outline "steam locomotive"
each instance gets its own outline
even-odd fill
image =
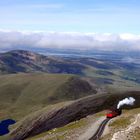
[[[121,115],[122,111],[121,109],[116,109],[112,110],[106,114],[106,117],[109,118],[113,118],[118,116]]]

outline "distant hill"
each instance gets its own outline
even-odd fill
[[[114,61],[106,60],[102,60],[94,58],[84,57],[68,57],[46,56],[32,52],[28,51],[20,50],[16,50],[0,54],[0,120],[11,118],[17,121],[16,125],[12,127],[16,128],[12,135],[13,140],[20,140],[26,137],[36,135],[56,127],[62,126],[69,123],[85,117],[88,115],[93,114],[108,108],[115,106],[118,101],[122,98],[126,96],[134,96],[137,100],[136,107],[139,107],[140,99],[139,92],[122,92],[128,90],[135,91],[140,91],[139,84],[140,75],[139,71],[140,65],[138,64],[125,63],[118,60],[112,60]],[[101,94],[95,94],[97,93],[103,93]],[[93,96],[85,97],[89,95]]]
[[[90,67],[96,68],[99,69],[103,69],[107,70],[109,69],[113,69],[117,68],[117,66],[111,63],[106,62],[102,60],[100,60],[93,58],[69,58],[53,56],[46,56],[32,52],[23,50],[14,50],[9,52],[0,54],[0,72],[3,73],[15,73],[24,72],[28,73],[33,72],[41,72],[56,73],[60,73],[79,74],[84,74],[84,70],[89,68]]]
[[[55,74],[9,74],[11,75],[6,75],[0,76],[0,118],[4,118],[8,117],[18,119],[22,117],[27,115],[27,114],[35,111],[41,109],[46,106],[49,105],[57,103],[62,102],[78,99],[85,96],[94,94],[97,92],[96,91],[88,82],[84,80],[79,77],[73,75],[59,74],[61,75]]]
[[[57,73],[66,73],[77,74],[81,74],[83,69],[86,67],[81,64],[75,63],[76,62],[67,61],[59,57],[47,56],[42,55],[28,51],[20,50],[15,50],[5,53],[1,53],[0,56],[0,72],[3,73],[15,73],[24,72],[28,73],[33,72],[40,72]]]
[[[118,90],[118,86],[119,86],[121,91],[124,90],[124,91],[129,90],[139,90],[140,79],[140,75],[139,71],[140,67],[140,64],[121,61],[121,60],[112,56],[114,58],[107,60],[109,59],[101,59],[86,57],[77,57],[51,56],[47,56],[28,51],[22,50],[14,50],[5,53],[1,53],[0,56],[0,74],[4,74],[23,73],[55,73],[70,74],[74,74],[93,78],[94,82],[100,86],[101,85],[106,86],[106,84],[109,88],[114,89],[114,88]]]

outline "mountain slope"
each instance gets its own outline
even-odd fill
[[[55,128],[63,126],[71,122],[78,120],[87,116],[91,114],[94,114],[100,111],[110,108],[115,108],[120,100],[130,96],[134,97],[136,100],[135,105],[133,106],[123,106],[123,110],[125,108],[130,109],[140,107],[140,92],[129,92],[127,93],[113,94],[95,95],[83,98],[79,100],[77,100],[68,105],[62,107],[58,107],[53,109],[48,110],[44,109],[40,110],[40,111],[33,115],[33,114],[28,116],[18,124],[18,126],[13,131],[11,134],[11,140],[22,140],[26,138],[34,136],[41,133],[52,129]]]
[[[72,75],[68,75],[46,74],[9,74],[11,75],[6,75],[0,76],[0,114],[1,114],[0,118],[5,118],[10,117],[16,119],[18,119],[33,111],[38,110],[48,105],[66,101],[73,100],[89,95],[97,93],[96,92],[96,91],[87,81],[83,80],[76,76]]]
[[[32,52],[28,51],[20,50],[14,50],[9,52],[0,54],[0,74],[23,73],[36,73],[40,72],[45,73],[54,73],[73,74],[80,75],[92,78],[97,85],[102,86],[100,85],[107,87],[110,91],[113,89],[122,91],[139,90],[140,88],[139,89],[140,82],[140,78],[139,70],[140,66],[139,64],[129,63],[117,59],[110,60],[102,59],[104,60],[94,58],[84,57],[85,58],[79,57],[64,57],[50,56],[46,56]],[[133,69],[133,74],[131,70],[131,69]],[[117,88],[120,87],[119,89]]]
[[[107,71],[107,70],[111,70],[119,68],[118,66],[112,63],[103,61],[104,60],[100,60],[93,58],[75,58],[71,57],[65,58],[67,57],[46,56],[32,52],[23,50],[14,50],[9,52],[0,54],[0,72],[3,73],[10,73],[27,72],[25,73],[34,72],[39,72],[58,73],[64,73],[85,75],[84,70],[91,68],[95,70],[97,69],[106,70],[105,73],[113,75],[111,74],[114,74]],[[104,75],[103,71],[101,74],[103,73]]]
[[[82,73],[82,69],[83,69],[86,67],[81,64],[79,64],[72,62],[70,62],[60,58],[56,57],[50,57],[27,51],[21,50],[15,50],[9,52],[0,54],[0,72],[3,73],[10,73],[27,72],[25,73],[34,72],[40,72],[57,73],[65,73],[78,74]]]

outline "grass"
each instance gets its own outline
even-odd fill
[[[28,140],[37,140],[39,138],[47,137],[47,140],[54,140],[55,138],[60,139],[65,139],[69,132],[72,131],[76,131],[76,129],[84,127],[86,124],[87,126],[87,120],[85,119],[81,119],[81,120],[73,122],[69,124],[64,126],[64,127],[57,128],[43,133],[31,138],[27,139]]]
[[[99,112],[105,109],[108,109],[114,106],[115,108],[115,104],[117,104],[119,100],[120,100],[126,97],[134,95],[132,96],[135,98],[136,98],[135,106],[132,107],[140,107],[140,95],[138,91],[138,93],[136,92],[132,92],[130,93],[114,94],[99,94],[92,96],[91,96],[78,100],[78,102],[74,102],[72,106],[69,106],[70,108],[69,107],[70,111],[72,108],[73,110],[78,108],[79,109],[81,110],[81,116],[86,112],[83,112],[84,108],[85,108],[90,111],[86,114],[91,114],[90,110],[92,109],[90,108],[94,108],[95,110],[95,112],[93,113]],[[35,122],[33,121],[35,120],[41,115],[42,115],[46,116],[48,112],[46,111],[52,111],[50,110],[54,107],[51,107],[51,109],[48,108],[42,109],[38,112],[32,113],[34,114],[30,113],[30,116],[26,116],[28,117],[24,119],[26,120],[20,121],[21,124],[23,124],[23,133],[25,132],[24,129],[26,129],[28,127],[29,123]],[[85,107],[80,109],[77,104],[79,103],[79,102],[79,100],[82,108],[82,106]],[[118,126],[114,126],[117,124],[121,126],[121,124],[123,121],[119,122],[118,122],[113,126],[117,127]],[[98,107],[98,102],[103,102],[103,105],[99,106]],[[98,116],[102,115],[102,113],[97,115],[100,115]],[[57,105],[56,103],[56,107],[58,107]],[[89,103],[93,102],[92,103],[92,104]],[[77,119],[75,118],[74,118],[75,120]],[[63,129],[64,130],[67,128]],[[97,103],[97,107],[96,105]],[[87,109],[86,107],[87,105]],[[71,127],[72,129],[72,126]]]
[[[112,138],[113,134],[119,130],[123,130],[129,126],[134,120],[133,119],[135,114],[138,114],[140,112],[140,108],[134,108],[136,109],[127,110],[123,110],[123,112],[121,116],[112,120],[109,124],[109,127],[111,131],[109,131],[111,132],[101,138],[101,140],[108,140]],[[139,140],[140,138],[140,130],[138,127],[135,131],[134,133],[133,131],[131,135],[133,136],[134,140]]]
[[[122,127],[120,128],[125,128],[131,123],[130,119],[131,121],[131,117],[122,117],[118,119],[117,119],[108,125],[111,127],[115,128]]]
[[[34,137],[27,139],[28,140],[33,140],[44,139],[46,138],[48,140],[53,140],[57,139],[60,140],[64,140],[67,138],[65,137],[70,137],[69,133],[72,132],[72,133],[76,132],[76,129],[80,129],[84,128],[91,123],[91,119],[92,121],[95,120],[97,118],[105,115],[106,111],[101,111],[103,112],[97,112],[99,113],[89,116],[91,117],[81,119],[81,120],[74,122],[71,123],[63,127],[62,127],[48,131]],[[117,129],[118,127],[120,128],[125,127],[130,124],[130,120],[132,116],[130,117],[125,118],[127,117],[125,117],[119,118],[109,125],[109,127],[113,128],[114,130],[115,126]],[[107,140],[111,137],[111,133],[106,135],[100,140]],[[129,112],[129,116],[132,112],[132,110],[126,110],[122,113],[125,115],[127,115]],[[134,111],[136,112],[139,110],[137,109],[133,109],[133,113]],[[126,121],[125,119],[126,118]]]
[[[120,100],[121,99],[125,97],[126,97],[126,96],[125,94],[117,94],[113,95],[113,94],[104,95],[98,94],[99,95],[95,95],[94,100],[96,100],[97,102],[97,100],[102,98],[106,96],[108,96],[108,97],[104,104],[104,108],[103,106],[101,107],[98,106],[98,108],[97,112],[99,111],[98,115],[97,113],[96,116],[97,117],[99,117],[103,115],[104,113],[100,111],[106,108],[106,109],[112,106],[115,102],[117,103],[116,100]],[[65,127],[58,128],[55,130],[55,134],[53,130],[51,130],[49,131],[41,134],[41,137],[49,135],[49,133],[47,132],[51,132],[51,135],[52,137],[54,133],[54,138],[57,134],[58,137],[63,135],[64,138],[66,133],[66,137],[67,135],[67,130],[68,132],[70,131],[76,129],[74,128],[79,128],[83,126],[83,124],[78,125],[73,122],[69,125],[63,126]],[[113,128],[115,128],[120,127],[120,128],[124,127],[128,124],[130,119],[132,118],[130,117],[130,118],[126,116],[128,115],[130,116],[129,113],[132,114],[134,114],[130,111],[127,110],[123,112],[123,116],[125,113],[125,116],[117,119],[122,119],[120,120],[114,120],[113,124],[111,124]],[[20,121],[21,124],[26,124],[25,127],[26,129],[26,125],[30,124],[28,123],[33,121],[31,120],[37,117],[35,116],[40,116],[40,114],[47,113],[48,110],[49,112],[49,108],[48,107],[42,110],[40,110],[40,111],[30,115],[29,117],[28,115],[26,119],[25,117],[25,122]],[[133,92],[131,93],[126,93],[128,94],[127,96],[129,96],[133,95],[135,98],[137,95],[137,97],[136,103],[134,107],[138,107],[140,105],[139,103],[140,97],[139,95],[138,97],[138,93]],[[57,107],[58,107],[57,103],[54,107]],[[123,122],[126,125],[122,125]],[[38,137],[39,136],[40,138],[40,135],[36,136]],[[85,101],[84,99],[84,103],[86,103]],[[53,107],[49,107],[52,109]],[[60,106],[61,108],[61,103]],[[137,110],[132,110],[135,111]],[[63,107],[63,104],[62,105]]]
[[[51,109],[52,109],[52,105],[51,107],[50,104],[57,104],[54,106],[57,106],[59,102],[69,101],[73,99],[76,99],[74,95],[78,92],[80,93],[79,94],[76,98],[80,98],[82,96],[80,95],[85,96],[90,94],[88,91],[87,93],[85,89],[80,89],[81,86],[82,88],[85,84],[87,88],[87,84],[83,82],[79,81],[80,87],[77,87],[77,82],[76,80],[72,80],[74,76],[75,75],[59,74],[47,74],[39,73],[37,74],[16,74],[6,75],[0,76],[0,97],[1,95],[0,102],[0,119],[11,118],[16,120],[20,120],[25,116],[29,114],[31,114],[31,118],[33,118],[33,116],[34,112],[38,114],[38,110],[44,111],[50,110],[49,109],[49,105]],[[116,93],[118,94],[110,94],[104,95],[98,94],[100,95],[95,95],[95,100],[97,97],[101,99],[101,98],[108,97],[107,101],[105,102],[105,106],[109,107],[110,106],[114,103],[120,98],[121,99],[127,95],[125,94],[120,94]],[[85,125],[80,122],[76,124],[72,123],[56,130],[57,133],[62,133],[62,135],[58,135],[58,137],[64,137],[64,131],[74,130],[83,126],[83,125]],[[127,96],[137,95],[139,94],[137,93],[133,93],[129,94],[129,92]],[[101,106],[102,107],[98,107],[99,112],[100,111],[104,108]],[[121,125],[121,121],[113,125]],[[66,95],[72,95],[71,97]],[[42,108],[45,108],[45,110],[42,110]],[[45,135],[48,134],[46,131]],[[70,88],[71,86],[75,88]],[[63,102],[60,106],[62,105],[63,107]],[[99,116],[103,114],[98,114]],[[71,91],[69,92],[66,91]]]
[[[82,72],[87,76],[92,77],[95,79],[96,79],[95,82],[98,81],[97,84],[99,84],[99,86],[105,86],[108,91],[112,93],[114,92],[114,90],[119,92],[122,91],[130,91],[135,90],[139,91],[140,89],[140,88],[139,84],[133,81],[121,78],[124,76],[124,73],[127,73],[127,70],[123,69],[110,69],[112,70],[108,69],[108,70],[103,69],[101,70],[96,68],[90,67],[89,67]],[[103,82],[102,82],[105,78],[112,80],[113,80],[112,84],[107,84]],[[103,75],[102,73],[109,73],[113,73],[113,75],[105,75],[105,74]],[[130,73],[129,75],[126,76],[131,77]],[[101,79],[100,81],[97,79]],[[101,73],[99,72],[103,72]]]
[[[47,74],[40,73],[36,74],[12,74],[0,76],[0,119],[11,118],[18,120],[28,114],[41,109],[46,106],[52,104],[54,104],[65,101],[72,100],[91,94],[88,89],[82,89],[78,94],[77,90],[74,93],[74,89],[81,89],[78,84],[80,82],[81,82],[76,76],[72,75],[62,74]],[[83,82],[81,83],[82,87],[86,86],[87,82],[81,81]],[[75,81],[70,79],[78,79],[78,81],[74,82]],[[70,84],[71,88],[70,90],[69,86]],[[75,84],[72,85],[73,81]]]

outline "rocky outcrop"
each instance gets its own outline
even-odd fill
[[[42,114],[36,116],[32,118],[32,117],[28,119],[28,118],[23,121],[21,125],[14,130],[11,134],[12,137],[11,140],[23,140],[27,137],[33,136],[45,131],[68,124],[68,123],[82,118],[85,117],[90,114],[93,113],[97,112],[97,111],[104,103],[106,98],[96,100],[91,97],[89,97],[82,100],[80,100],[69,105],[55,110],[52,110],[46,113],[44,112],[42,112]]]
[[[46,112],[44,110],[39,114],[28,117],[23,121],[18,126],[16,129],[11,132],[11,140],[23,140],[28,137],[32,137],[33,136],[49,130],[54,128],[63,126],[73,121],[75,121],[87,116],[87,115],[92,114],[93,114],[102,110],[107,109],[111,107],[116,107],[117,104],[119,100],[127,96],[132,96],[136,98],[137,100],[134,107],[140,106],[140,94],[137,94],[137,92],[133,93],[134,92],[125,94],[108,95],[110,94],[104,95],[100,95],[94,96],[96,95],[91,96],[78,100],[74,102],[69,105]]]
[[[131,135],[135,133],[136,129],[138,129],[138,127],[140,130],[140,127],[139,127],[140,125],[140,114],[137,114],[135,117],[135,121],[128,126],[128,127],[117,132],[113,134],[113,136],[111,140],[119,140],[117,139],[128,140],[129,139],[130,140],[134,140],[134,135]]]

